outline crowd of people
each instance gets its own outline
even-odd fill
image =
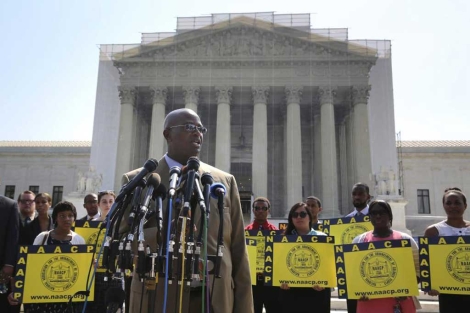
[[[257,280],[253,286],[254,313],[262,313],[264,308],[266,313],[330,313],[331,289],[317,286],[309,288],[294,288],[284,283],[279,287],[264,286],[264,278],[263,273],[256,273]],[[359,243],[390,240],[408,239],[411,243],[414,265],[417,276],[417,284],[420,283],[418,245],[411,235],[392,229],[393,214],[392,209],[386,201],[378,200],[370,201],[369,187],[362,183],[356,183],[351,192],[354,210],[345,216],[350,217],[368,215],[374,229],[355,237],[352,243]],[[467,207],[466,196],[459,188],[449,188],[444,191],[442,203],[448,219],[428,227],[423,236],[427,237],[440,236],[470,236],[470,222],[464,220],[463,216]],[[319,215],[322,210],[320,198],[309,196],[305,202],[295,203],[289,211],[287,227],[283,233],[285,235],[309,235],[324,236],[325,234],[314,229],[313,225],[318,223]],[[376,299],[370,299],[364,296],[358,300],[347,298],[347,307],[348,313],[374,313],[378,312],[407,313],[415,312],[422,307],[416,297],[392,297]],[[259,197],[254,200],[252,208],[254,219],[245,229],[250,230],[277,230],[277,227],[270,223],[268,219],[271,208],[269,200],[263,197]],[[436,290],[430,290],[427,294],[439,297],[439,312],[444,313],[455,312],[455,307],[470,307],[470,295],[441,294]]]
[[[210,311],[216,313],[261,313],[264,307],[267,313],[305,313],[309,312],[322,313],[330,312],[331,290],[323,287],[299,288],[284,283],[279,287],[264,287],[263,273],[256,273],[256,283],[251,281],[250,270],[245,242],[243,217],[237,185],[234,176],[201,162],[199,170],[200,174],[211,173],[215,182],[223,183],[226,188],[224,199],[224,251],[221,261],[221,278],[211,281]],[[14,283],[14,270],[17,258],[19,245],[66,245],[85,244],[84,238],[72,231],[72,226],[77,219],[76,209],[72,203],[64,201],[55,205],[51,215],[49,211],[53,200],[48,193],[22,192],[16,201],[0,196],[0,249],[1,281]],[[167,143],[167,152],[159,161],[156,171],[164,182],[169,180],[169,169],[174,166],[183,167],[190,157],[199,157],[204,135],[207,131],[197,114],[188,108],[171,111],[165,118],[163,135]],[[355,238],[354,242],[366,242],[405,238],[411,241],[416,262],[416,243],[410,236],[392,229],[393,214],[389,204],[383,201],[370,201],[369,186],[359,182],[352,188],[352,202],[354,209],[348,216],[369,215],[374,229]],[[455,188],[444,191],[443,203],[448,219],[427,228],[424,236],[470,235],[470,222],[464,220],[463,215],[467,205],[465,195],[461,190]],[[324,236],[325,234],[314,229],[322,210],[321,199],[311,196],[304,201],[294,204],[288,214],[288,223],[285,235],[309,235]],[[348,313],[390,312],[397,313],[415,312],[420,304],[412,297],[373,299],[364,297],[358,300],[348,299]],[[86,195],[83,206],[88,213],[81,220],[103,221],[116,197],[112,191]],[[126,306],[126,312],[150,312],[154,308],[161,313],[161,304],[151,303],[161,300],[156,297],[144,296],[142,283],[135,274],[131,284],[129,301]],[[276,230],[276,226],[269,223],[268,218],[271,207],[270,201],[263,196],[253,202],[254,221],[246,229]],[[211,201],[207,243],[207,255],[217,255],[219,212],[215,201]],[[435,289],[428,294],[439,296],[440,313],[454,312],[456,305],[470,307],[470,296],[439,294]],[[0,312],[18,312],[20,304],[11,293],[0,290]],[[200,287],[190,288],[189,313],[201,312],[201,304],[207,298]],[[158,223],[154,216],[146,225],[144,232],[146,241],[152,253],[157,251],[156,235]],[[43,304],[29,304],[24,306],[26,312],[64,312],[64,302]],[[95,301],[87,308],[86,312],[101,312],[107,309],[103,306],[104,296],[103,291],[108,286],[102,285],[95,289]],[[129,182],[141,169],[137,169],[123,175],[123,183]]]

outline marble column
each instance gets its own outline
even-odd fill
[[[150,135],[149,150],[149,158],[154,158],[159,159],[165,153],[164,146],[164,142],[163,131],[165,116],[165,109],[167,98],[167,87],[154,87],[150,89],[150,94],[152,98],[152,114]]]
[[[287,188],[286,193],[287,205],[286,210],[290,209],[294,204],[302,201],[302,160],[301,137],[301,128],[300,105],[302,95],[303,87],[295,86],[287,86],[285,89],[287,106],[286,131],[286,176]],[[287,217],[288,212],[287,210],[286,215]]]
[[[355,178],[356,182],[361,182],[366,184],[370,187],[370,191],[373,191],[371,160],[370,139],[369,129],[368,112],[367,104],[370,90],[370,86],[354,86],[351,88],[353,108],[353,139],[355,158],[354,156],[355,166]]]
[[[121,179],[122,175],[132,169],[131,161],[132,162],[134,139],[133,137],[135,125],[134,111],[136,92],[135,87],[118,87],[121,104],[120,118],[118,138],[115,177],[115,181],[114,190],[119,191],[121,187]]]
[[[197,108],[199,103],[199,99],[200,87],[198,86],[183,86],[183,94],[185,102],[185,108],[190,109],[197,113]]]
[[[356,183],[355,178],[355,161],[353,137],[353,128],[352,113],[352,109],[345,118],[346,128],[346,134],[347,138],[346,139],[347,161],[347,165],[348,187],[349,200],[348,207],[348,212],[350,212],[353,207],[351,198],[352,186]]]
[[[323,205],[322,217],[326,218],[336,216],[339,214],[338,205],[338,186],[337,163],[336,140],[334,105],[334,99],[336,95],[336,87],[319,87],[319,93],[321,109],[321,141],[322,179],[322,207]]]
[[[217,106],[216,141],[215,162],[215,166],[223,171],[230,172],[231,160],[231,121],[230,106],[232,91],[232,86],[216,86],[215,88],[216,92]]]
[[[314,138],[314,168],[313,172],[314,180],[314,196],[317,196],[318,198],[322,198],[322,164],[321,153],[322,149],[321,144],[321,118],[320,114],[315,114],[313,118]]]
[[[340,169],[340,200],[341,198],[340,210],[342,215],[349,213],[350,193],[348,185],[348,177],[347,162],[348,158],[347,149],[347,141],[346,122],[344,118],[339,127],[339,141],[340,157],[339,155],[340,163],[339,167]]]
[[[259,196],[268,197],[268,191],[267,175],[268,167],[268,142],[267,109],[267,103],[269,91],[269,87],[265,86],[252,87],[252,91],[254,107],[253,126],[253,137],[252,160],[252,192],[255,198]]]

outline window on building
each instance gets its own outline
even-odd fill
[[[36,195],[39,193],[39,186],[29,186],[29,190],[32,192]]]
[[[6,185],[5,188],[5,194],[4,192],[5,197],[7,197],[11,199],[14,199],[15,191],[15,186],[13,185]]]
[[[430,214],[430,204],[429,193],[429,189],[418,189],[417,191],[418,209],[418,213],[421,214]]]
[[[58,202],[62,201],[63,191],[63,186],[54,186],[53,189],[52,202],[52,206],[55,206]]]

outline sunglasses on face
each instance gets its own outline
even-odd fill
[[[303,211],[301,212],[293,212],[292,215],[293,218],[299,218],[297,217],[304,218],[308,215],[307,212]]]
[[[184,127],[184,130],[191,133],[197,131],[202,134],[203,134],[207,133],[208,129],[202,126],[198,126],[193,124],[183,124],[181,125],[177,125],[169,127],[168,129],[170,129],[178,127]]]
[[[254,207],[254,210],[257,211],[266,211],[269,209],[266,207]]]

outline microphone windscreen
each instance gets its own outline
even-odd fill
[[[147,181],[147,186],[153,186],[155,190],[161,183],[161,179],[160,175],[156,173],[152,173],[149,177]]]
[[[178,174],[178,177],[181,173],[181,169],[177,166],[174,166],[170,168],[170,170],[169,175],[172,176],[174,174]]]
[[[145,163],[143,167],[149,172],[151,172],[155,171],[158,165],[158,161],[156,159],[150,158]]]
[[[211,185],[210,192],[211,197],[215,199],[218,199],[218,196],[220,192],[223,192],[224,195],[226,192],[226,187],[221,183],[216,183]]]
[[[189,170],[193,170],[198,171],[200,164],[200,162],[198,158],[196,157],[190,157],[187,162],[188,171]]]
[[[213,183],[213,179],[212,175],[208,172],[206,172],[202,174],[201,178],[201,182],[203,185],[207,185],[207,184],[211,185]]]

